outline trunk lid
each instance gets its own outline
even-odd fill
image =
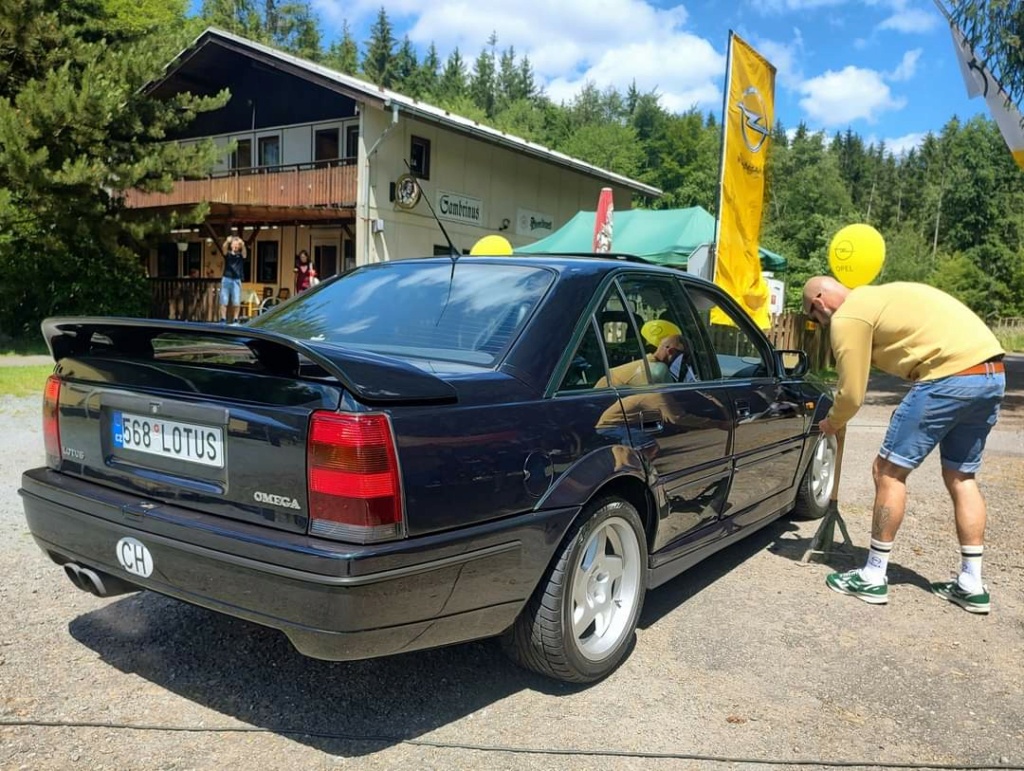
[[[395,360],[331,346],[313,346],[277,333],[234,327],[116,319],[69,319],[45,321],[44,330],[62,380],[59,404],[60,472],[139,494],[143,508],[162,500],[203,512],[294,532],[308,532],[307,445],[310,417],[315,410],[368,410],[390,405],[454,401],[454,390],[442,380]]]

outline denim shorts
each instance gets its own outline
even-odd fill
[[[226,306],[239,306],[241,303],[241,280],[237,279],[223,278],[221,283],[220,292],[221,305]]]
[[[914,384],[894,411],[879,456],[902,468],[916,469],[938,444],[943,468],[972,474],[980,468],[983,450],[990,430],[997,420],[1005,389],[1005,375],[1001,373],[958,375]]]

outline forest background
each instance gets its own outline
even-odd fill
[[[339,39],[326,41],[316,18],[305,0],[205,0],[194,14],[187,0],[5,0],[0,9],[0,333],[15,337],[38,335],[38,320],[51,314],[146,314],[149,289],[137,254],[178,222],[127,218],[117,191],[133,187],[168,190],[176,178],[205,173],[216,156],[211,144],[181,148],[165,138],[200,112],[221,107],[231,95],[156,103],[139,91],[206,26],[213,25],[293,53],[661,188],[662,198],[637,204],[654,208],[717,207],[722,116],[693,110],[676,114],[662,107],[657,93],[585,85],[570,101],[555,104],[537,84],[528,58],[501,44],[499,29],[473,53],[456,50],[442,60],[433,44],[421,59],[407,37],[399,41],[382,7],[366,41],[355,40],[346,24]],[[803,279],[827,271],[827,245],[838,228],[857,221],[872,224],[887,240],[887,258],[880,282],[904,280],[932,283],[962,299],[987,320],[1024,316],[1024,172],[1016,166],[994,122],[980,116],[964,122],[952,115],[941,130],[898,157],[883,144],[868,144],[853,130],[829,135],[776,123],[769,152],[762,245],[787,257],[787,306],[796,310]]]

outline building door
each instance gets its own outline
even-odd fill
[[[328,235],[314,235],[311,242],[313,263],[319,277],[325,279],[338,273],[339,269],[340,236],[336,234]]]

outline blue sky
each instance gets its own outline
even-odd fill
[[[931,0],[694,0],[681,4],[665,0],[388,0],[385,5],[399,39],[407,33],[421,54],[433,40],[443,58],[457,45],[471,63],[494,30],[500,50],[510,46],[529,56],[539,81],[555,100],[570,99],[587,80],[624,89],[634,79],[642,90],[658,89],[664,106],[677,112],[693,106],[721,113],[727,36],[730,28],[753,45],[777,67],[776,116],[790,130],[803,120],[813,130],[853,130],[872,143],[883,140],[896,151],[916,145],[928,131],[938,132],[951,116],[969,117],[986,109],[982,100],[968,100],[945,19]],[[329,42],[336,37],[345,18],[361,44],[381,5],[381,0],[311,0]]]

